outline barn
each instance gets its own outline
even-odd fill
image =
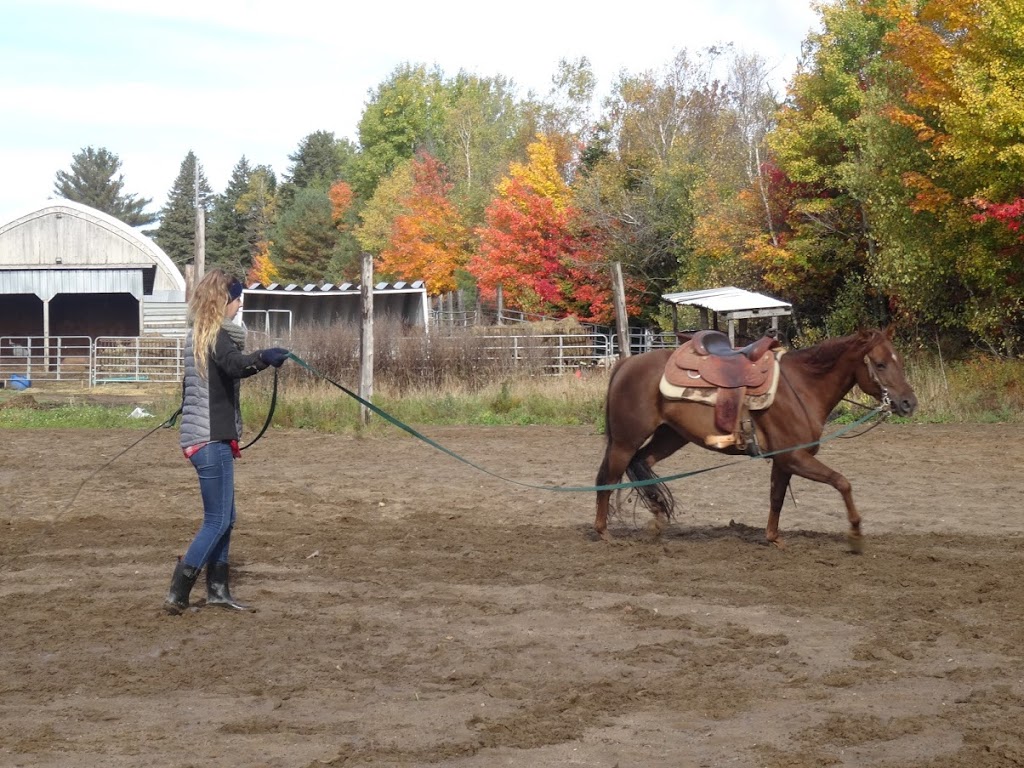
[[[0,339],[21,337],[29,347],[46,346],[50,337],[71,337],[138,336],[152,333],[183,334],[185,326],[185,281],[180,271],[153,241],[122,222],[96,209],[68,200],[55,200],[0,226]]]
[[[140,380],[154,378],[140,369],[157,366],[159,379],[172,380],[179,375],[177,358],[186,329],[185,281],[180,271],[152,240],[117,219],[85,205],[61,199],[29,211],[0,226],[0,386],[22,382],[81,380],[94,384],[102,380]]]

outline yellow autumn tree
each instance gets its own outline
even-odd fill
[[[280,276],[277,268],[270,258],[270,250],[271,242],[263,239],[256,244],[251,267],[247,275],[247,280],[249,284],[256,282],[266,286],[277,281]]]
[[[497,186],[498,195],[506,196],[514,183],[518,182],[538,196],[550,200],[555,210],[562,210],[569,206],[572,200],[571,192],[558,170],[558,162],[556,150],[548,138],[538,134],[536,140],[527,147],[528,163],[512,162],[508,174]]]

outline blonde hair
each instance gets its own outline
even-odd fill
[[[209,352],[213,349],[217,335],[225,318],[225,308],[230,301],[229,288],[235,279],[219,268],[208,272],[196,286],[189,302],[188,317],[193,333],[193,350],[197,371],[202,378],[207,376]]]

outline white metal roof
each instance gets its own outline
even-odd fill
[[[57,267],[83,269],[93,268],[112,269],[136,268],[140,265],[155,264],[158,268],[155,290],[184,294],[185,282],[182,273],[163,250],[150,238],[110,215],[75,201],[59,198],[27,211],[9,222],[0,221],[0,269],[40,269]]]
[[[686,292],[663,294],[661,299],[669,304],[694,306],[722,314],[726,314],[756,310],[775,310],[770,314],[790,314],[793,307],[787,303],[766,295],[756,293],[734,287],[733,286]]]
[[[275,294],[279,295],[286,292],[298,295],[317,296],[345,294],[360,294],[360,284],[347,282],[338,284],[325,283],[321,285],[311,284],[283,284],[273,283],[264,285],[256,281],[244,289],[244,293],[251,294]],[[376,283],[373,287],[375,293],[426,293],[425,283],[420,280],[410,282],[398,281],[393,283],[383,282]]]

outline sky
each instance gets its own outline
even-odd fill
[[[303,138],[318,130],[357,142],[357,125],[371,93],[403,63],[437,65],[447,78],[463,71],[483,77],[501,75],[514,81],[520,94],[547,95],[560,60],[587,57],[596,76],[599,96],[607,93],[620,74],[663,70],[682,49],[693,55],[711,45],[732,44],[737,51],[760,54],[772,69],[773,85],[781,96],[795,69],[802,42],[819,22],[809,0],[629,0],[613,3],[524,0],[491,4],[458,0],[333,3],[322,0],[0,0],[0,225],[53,199],[56,172],[70,169],[72,157],[86,147],[105,148],[120,157],[125,192],[153,200],[147,210],[155,212],[163,205],[188,151],[194,151],[213,190],[222,193],[239,158],[271,166],[281,180]]]

